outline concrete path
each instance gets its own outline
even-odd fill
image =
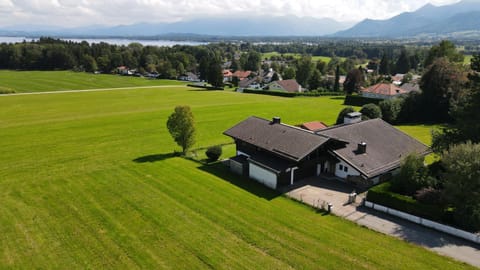
[[[70,93],[89,92],[110,91],[126,90],[139,89],[163,88],[178,88],[182,87],[183,88],[187,86],[181,85],[160,85],[158,86],[148,86],[128,87],[106,88],[91,89],[77,90],[69,90],[51,91],[37,92],[19,93],[5,94],[1,94],[0,97],[12,96],[31,95],[57,94]]]
[[[340,182],[336,180],[329,180],[314,178],[302,181],[297,183],[293,186],[284,189],[285,195],[315,207],[319,207],[327,203],[333,204],[332,213],[336,215],[347,219],[376,231],[403,239],[409,242],[414,243],[432,250],[442,255],[448,256],[480,268],[480,246],[468,241],[395,217],[361,206],[362,195],[358,196],[355,203],[348,204],[348,195],[355,189],[349,185]]]

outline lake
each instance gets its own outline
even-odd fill
[[[208,44],[204,42],[184,41],[157,40],[149,40],[127,39],[110,39],[106,38],[106,39],[102,38],[96,39],[90,38],[92,39],[70,38],[59,38],[63,40],[68,40],[79,43],[83,41],[87,41],[89,43],[98,43],[103,42],[111,44],[120,45],[127,45],[134,42],[139,43],[145,46],[162,46],[171,47],[175,45],[187,45],[192,46],[203,45]],[[38,38],[16,37],[10,37],[0,36],[0,43],[12,43],[23,42],[24,40],[29,41],[34,40],[38,40]]]

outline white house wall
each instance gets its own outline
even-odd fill
[[[348,175],[353,176],[360,176],[360,173],[351,166],[343,161],[342,159],[340,162],[336,164],[335,171],[335,176],[340,177],[338,178],[346,179]],[[346,171],[345,173],[344,169],[346,166],[348,169],[347,173]],[[341,168],[343,169],[340,169]]]
[[[249,165],[249,177],[261,183],[270,188],[275,189],[277,186],[277,176],[276,174],[257,165],[250,162]]]

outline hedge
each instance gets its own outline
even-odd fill
[[[367,194],[367,200],[371,202],[391,208],[417,216],[435,221],[438,221],[444,223],[452,224],[452,217],[450,211],[446,211],[440,207],[433,205],[422,204],[411,197],[395,193],[390,191],[391,183],[387,182],[376,186],[370,189]]]
[[[247,89],[243,89],[243,92],[246,93],[258,94],[267,95],[277,96],[286,97],[307,96],[316,96],[314,97],[323,96],[341,96],[345,95],[341,92],[308,92],[294,93],[281,91],[265,90]]]
[[[187,86],[196,88],[200,88],[210,90],[224,90],[224,88],[222,87],[204,86],[206,85],[189,84],[187,84]]]
[[[382,100],[382,99],[369,98],[357,95],[347,95],[345,98],[344,105],[357,106],[362,106],[366,104],[371,103],[378,105]]]

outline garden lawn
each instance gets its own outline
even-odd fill
[[[397,239],[374,232],[337,217],[322,214],[278,194],[252,181],[241,179],[219,164],[207,166],[171,155],[174,150],[180,150],[173,142],[166,129],[166,120],[176,104],[190,105],[195,116],[198,131],[196,148],[223,143],[231,143],[231,139],[221,134],[227,128],[251,115],[269,118],[277,115],[290,125],[318,119],[332,125],[343,101],[333,98],[285,98],[218,91],[202,91],[186,88],[159,88],[118,91],[51,94],[21,96],[0,96],[0,146],[2,150],[0,157],[0,268],[28,269],[32,268],[95,269],[143,268],[148,269],[385,269],[474,269],[466,265]],[[231,145],[226,147],[228,153],[234,153]]]
[[[126,76],[102,74],[95,74],[82,72],[62,71],[18,71],[0,70],[0,92],[14,92],[18,93],[69,90],[82,90],[87,89],[110,88],[148,86],[169,85],[185,85],[185,82],[170,80],[155,80],[144,78]]]

